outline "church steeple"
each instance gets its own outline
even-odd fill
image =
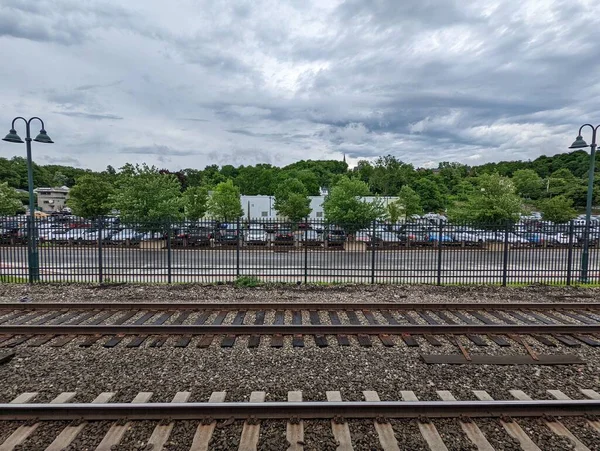
[[[346,163],[346,157],[344,152],[343,157],[343,162]]]

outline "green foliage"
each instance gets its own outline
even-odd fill
[[[287,218],[296,224],[311,213],[310,200],[308,197],[306,188],[300,180],[296,179],[289,179],[286,183],[279,186],[275,193],[274,207],[278,214]]]
[[[208,195],[208,188],[201,186],[193,186],[187,188],[183,195],[182,194],[185,217],[190,220],[198,220],[204,217],[207,211]]]
[[[389,202],[386,207],[386,216],[387,220],[394,224],[397,223],[403,212],[403,209],[397,200],[393,202]]]
[[[360,198],[370,195],[369,189],[366,183],[356,179],[350,179],[346,177],[342,177],[338,183],[334,186],[326,197],[323,206],[325,217],[328,222],[344,227],[349,234],[353,234],[357,231],[370,226],[371,222],[384,216],[385,211],[380,201],[369,202]]]
[[[14,188],[8,186],[8,182],[3,182],[5,183],[0,183],[0,215],[13,215],[22,208],[22,202],[20,201],[18,193],[16,192]]]
[[[573,201],[565,196],[557,196],[544,200],[538,204],[544,220],[550,221],[556,223],[564,223],[573,219],[577,216],[577,212],[573,207]]]
[[[522,199],[516,194],[516,190],[511,180],[496,173],[480,175],[476,180],[478,189],[477,188],[464,204],[453,207],[449,212],[449,216],[451,220],[463,220],[474,221],[483,224],[495,224],[507,221],[516,222],[522,210]]]
[[[405,220],[406,219],[415,214],[419,214],[422,213],[421,203],[421,199],[418,193],[413,190],[413,189],[406,185],[402,187],[398,196],[399,198],[398,203],[403,208]]]
[[[219,183],[214,190],[208,201],[208,211],[210,215],[216,219],[227,222],[235,220],[243,215],[243,211],[240,198],[240,191],[238,187],[234,185],[232,180],[227,180],[229,181]]]
[[[412,165],[404,163],[392,156],[388,155],[383,157],[379,157],[374,164],[369,180],[369,186],[374,193],[388,196],[395,195],[403,185],[407,184],[412,180],[414,173],[414,169]]]
[[[525,198],[534,200],[539,199],[542,195],[544,186],[544,182],[540,176],[532,169],[521,169],[514,172],[512,180],[519,195]]]
[[[78,178],[74,187],[70,190],[67,204],[72,210],[74,214],[86,218],[92,219],[106,215],[113,209],[113,200],[111,196],[114,194],[114,188],[112,184],[107,181],[101,176],[93,174],[87,174]]]
[[[262,281],[257,277],[253,276],[238,276],[234,283],[234,286],[240,288],[254,288],[263,285]]]
[[[160,230],[160,223],[181,219],[181,200],[180,184],[177,178],[172,174],[160,174],[157,168],[143,164],[129,167],[119,175],[117,184],[118,188],[112,198],[115,208],[121,212],[121,219],[123,223],[142,221],[155,230]]]
[[[444,190],[445,186],[432,178],[420,178],[413,183],[412,187],[416,193],[420,196],[421,207],[427,212],[440,212],[444,211],[447,203],[447,199],[442,190]]]

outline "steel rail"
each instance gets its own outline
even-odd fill
[[[445,324],[435,325],[426,324],[420,325],[407,324],[391,325],[387,324],[367,325],[242,325],[0,325],[0,335],[30,335],[34,334],[75,335],[215,335],[223,334],[230,335],[294,335],[298,334],[313,335],[333,335],[346,334],[350,335],[363,334],[367,335],[388,334],[591,334],[600,333],[600,323],[598,324],[572,324],[508,325],[504,324],[482,325],[449,325]]]
[[[80,419],[87,420],[115,420],[125,418],[129,420],[158,420],[166,418],[171,420],[212,419],[282,419],[289,418],[316,419],[330,419],[335,417],[354,418],[417,418],[422,416],[439,418],[478,417],[501,417],[582,416],[600,414],[600,400],[558,400],[508,401],[498,401],[420,401],[416,402],[398,401],[368,402],[274,402],[260,403],[236,402],[212,403],[208,402],[178,403],[152,403],[136,404],[126,403],[86,404],[82,403],[50,404],[0,404],[0,420],[31,420],[56,421]]]
[[[69,303],[0,303],[0,311],[13,310],[158,310],[162,311],[167,310],[175,311],[184,310],[207,310],[234,311],[248,310],[252,311],[263,310],[398,310],[406,311],[411,310],[544,310],[600,310],[600,299],[599,302],[528,302],[502,303],[498,302],[466,303],[443,303],[409,302],[396,303],[392,302],[331,303],[324,302],[316,303],[299,302],[267,303],[263,302],[225,303],[186,302],[182,303],[120,302],[87,303],[83,302]]]

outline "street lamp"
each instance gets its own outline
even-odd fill
[[[588,279],[589,253],[589,237],[591,221],[591,217],[593,190],[594,181],[596,141],[597,132],[600,127],[600,125],[595,127],[589,123],[581,126],[578,135],[573,143],[569,148],[572,149],[582,149],[588,147],[591,149],[590,156],[590,164],[588,178],[588,186],[586,208],[586,220],[585,225],[583,249],[581,261],[580,280],[581,283],[587,283]],[[589,146],[583,139],[581,133],[584,127],[588,127],[592,129],[592,141]]]
[[[3,140],[8,142],[17,143],[25,142],[20,138],[15,129],[15,122],[20,119],[26,123],[26,139],[28,180],[29,204],[28,231],[28,255],[29,277],[29,282],[32,283],[39,280],[39,256],[37,248],[37,237],[34,213],[35,211],[33,185],[33,170],[32,165],[30,125],[35,118],[41,123],[41,130],[33,141],[44,143],[54,143],[47,134],[42,120],[37,117],[33,117],[28,120],[22,117],[16,117],[12,122],[11,128],[9,132]]]

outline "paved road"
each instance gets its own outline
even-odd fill
[[[211,282],[233,280],[239,275],[254,275],[264,280],[294,282],[357,282],[436,283],[438,279],[438,249],[401,249],[371,252],[328,251],[323,249],[276,251],[267,248],[241,249],[238,256],[236,249],[173,249],[170,263],[167,250],[144,250],[132,248],[104,247],[102,259],[102,273],[104,280],[151,282]],[[442,248],[442,256],[439,268],[442,283],[501,283],[503,278],[504,252],[466,248]],[[567,249],[510,249],[507,261],[507,279],[508,283],[564,282],[567,278],[569,257]],[[47,281],[99,281],[100,261],[97,247],[40,247],[41,279]],[[0,247],[0,274],[27,277],[27,247]],[[600,251],[592,248],[590,260],[590,277],[600,282]],[[577,280],[582,249],[574,249],[572,257],[572,279]]]

